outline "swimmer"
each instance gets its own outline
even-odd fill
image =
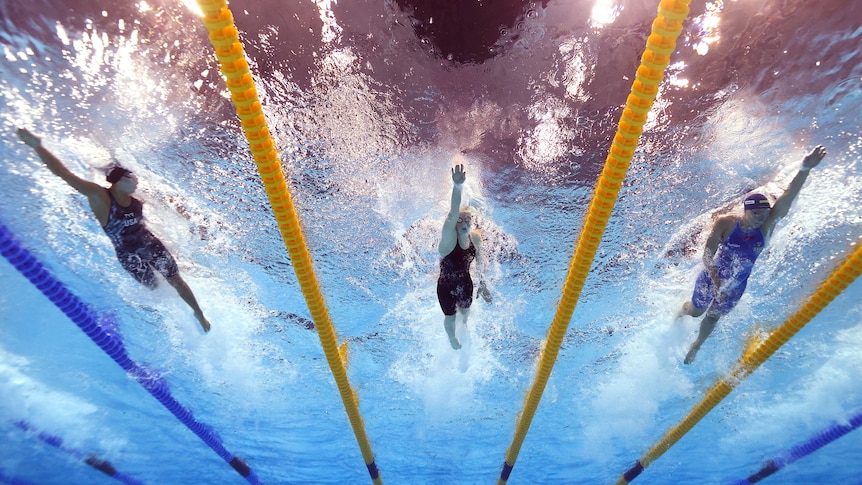
[[[802,166],[791,182],[789,187],[772,205],[766,196],[757,193],[747,196],[742,204],[744,209],[742,218],[731,215],[724,216],[716,220],[705,246],[703,258],[704,268],[698,278],[690,301],[685,302],[677,317],[689,315],[695,318],[707,313],[700,324],[698,336],[691,346],[684,360],[684,364],[692,364],[701,346],[713,330],[718,320],[734,308],[743,294],[756,259],[763,250],[774,229],[776,222],[786,215],[806,180],[810,169],[816,167],[827,153],[822,146],[818,146],[802,161]]]
[[[192,291],[181,277],[176,262],[160,240],[144,226],[141,202],[130,196],[137,189],[138,179],[131,171],[115,165],[108,173],[106,179],[111,185],[109,189],[76,176],[51,153],[43,147],[40,139],[25,129],[18,129],[17,136],[35,151],[50,170],[87,198],[92,212],[114,245],[117,257],[123,268],[142,284],[152,289],[157,286],[155,271],[161,273],[193,311],[204,332],[210,331],[210,324],[203,314]]]
[[[460,350],[461,346],[455,334],[456,316],[459,312],[465,325],[469,314],[474,286],[470,271],[471,263],[476,260],[478,280],[477,295],[489,303],[493,300],[482,276],[485,269],[485,262],[482,251],[482,239],[478,230],[472,229],[473,215],[468,208],[460,208],[463,185],[466,179],[463,163],[457,163],[452,170],[453,185],[450,208],[442,229],[442,235],[438,248],[441,257],[437,291],[438,300],[444,315],[444,326],[453,349]],[[464,161],[459,155],[454,161]]]

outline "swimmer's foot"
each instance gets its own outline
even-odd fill
[[[201,312],[195,312],[195,316],[198,320],[204,332],[207,333],[210,331],[211,325]]]
[[[458,350],[462,347],[461,346],[456,337],[450,337],[450,343],[453,349]]]
[[[686,356],[684,360],[684,364],[689,364],[693,363],[696,357],[697,351],[698,353],[699,348],[693,346],[689,351]]]

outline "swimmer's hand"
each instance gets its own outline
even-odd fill
[[[803,159],[802,166],[804,170],[810,170],[811,168],[816,167],[825,156],[826,152],[825,148],[821,145],[818,145],[814,150]]]
[[[716,287],[715,293],[714,296],[714,302],[719,305],[723,304],[724,301],[726,297],[726,293],[719,287]]]
[[[486,303],[492,303],[493,299],[491,294],[485,285],[484,281],[481,281],[478,286],[477,292],[477,296],[482,298]]]
[[[466,179],[466,173],[464,169],[464,164],[456,164],[452,169],[452,178],[454,185],[458,186],[464,183]]]
[[[41,146],[41,140],[26,129],[21,128],[17,130],[16,134],[23,142],[32,148],[36,149]]]

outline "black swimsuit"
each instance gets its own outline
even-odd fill
[[[117,257],[124,269],[134,276],[136,280],[153,289],[157,284],[154,269],[162,274],[166,279],[178,274],[179,270],[175,261],[162,243],[143,225],[142,206],[138,199],[132,198],[129,207],[122,207],[115,199],[112,193],[108,191],[111,203],[107,224],[103,228],[115,247]]]
[[[473,283],[469,272],[469,268],[476,255],[476,249],[470,240],[470,246],[464,250],[456,240],[455,247],[448,255],[441,259],[440,266],[440,274],[437,285],[437,293],[439,302],[444,314],[450,316],[456,314],[457,308],[469,308],[472,303]]]

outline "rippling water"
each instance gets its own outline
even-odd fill
[[[231,4],[339,338],[349,343],[350,379],[385,483],[487,483],[496,481],[554,312],[583,217],[633,78],[657,6],[641,1],[394,2],[236,2]],[[99,312],[115,314],[130,356],[163,374],[175,396],[253,468],[264,483],[363,483],[368,476],[247,148],[193,2],[0,1],[0,124],[6,134],[0,142],[0,220],[71,289]],[[682,418],[717,378],[732,368],[751,332],[781,324],[862,237],[862,179],[860,173],[862,4],[852,1],[695,1],[678,45],[510,483],[612,483]],[[0,298],[0,481],[30,483],[109,483],[110,478],[83,464],[79,453],[93,454],[145,483],[238,483],[243,480],[116,366],[4,260]],[[646,469],[637,483],[726,483],[752,474],[767,460],[835,422],[842,422],[862,406],[862,301],[857,281],[666,454]],[[711,217],[756,187],[777,196],[791,179],[802,157],[819,143],[829,150],[760,259],[741,305],[723,320],[692,368],[680,363],[698,324],[690,318],[673,327],[671,317],[690,291]],[[13,131],[28,126],[78,175],[101,182],[101,168],[116,160],[139,174],[148,225],[168,244],[215,329],[199,336],[194,318],[169,287],[146,291],[124,274],[83,199],[47,171]],[[492,306],[475,304],[460,353],[449,350],[434,294],[437,237],[448,199],[450,158],[461,150],[468,159],[467,194],[491,255]],[[771,480],[783,483],[858,483],[861,436],[856,431],[779,472]],[[65,452],[14,425],[19,421],[64,440]]]

